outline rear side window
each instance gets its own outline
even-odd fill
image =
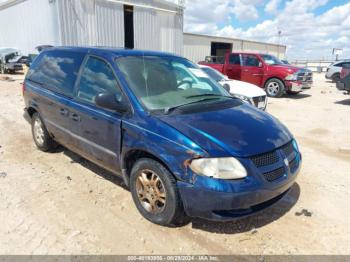
[[[122,94],[117,81],[111,68],[106,62],[100,59],[93,57],[89,57],[85,65],[81,75],[77,97],[81,99],[90,103],[95,103],[95,98],[97,94],[104,93],[114,93],[119,101],[122,99]]]
[[[229,63],[231,64],[240,65],[240,58],[239,54],[231,54],[229,58]]]
[[[350,62],[344,62],[342,65],[342,67],[346,68],[350,68]]]
[[[336,67],[342,67],[343,65],[342,61],[341,63],[337,63],[332,66]]]
[[[85,55],[86,54],[67,51],[49,51],[40,56],[33,66],[29,70],[27,78],[31,81],[35,82],[42,85],[47,88],[58,92],[68,96],[72,96],[75,82],[81,65]]]

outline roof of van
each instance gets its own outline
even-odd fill
[[[80,52],[87,53],[92,52],[97,53],[101,52],[102,53],[109,53],[113,54],[117,56],[171,56],[179,56],[171,53],[154,51],[144,50],[130,49],[124,48],[102,47],[88,47],[66,46],[62,46],[60,47],[56,47],[48,48],[42,51],[42,52],[53,51],[53,50],[58,51],[65,51]]]

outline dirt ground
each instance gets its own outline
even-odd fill
[[[323,74],[316,74],[313,88],[299,95],[269,100],[268,112],[279,118],[292,132],[296,137],[303,155],[303,168],[290,193],[274,206],[255,216],[232,223],[216,223],[195,219],[188,225],[178,228],[168,228],[155,225],[143,219],[134,206],[130,193],[121,186],[121,180],[65,149],[61,148],[54,153],[44,153],[37,150],[32,141],[30,127],[23,117],[23,102],[21,91],[22,75],[13,76],[16,80],[12,82],[0,81],[0,225],[0,254],[221,254],[350,254],[350,248],[350,98],[337,91],[334,84],[326,81]]]

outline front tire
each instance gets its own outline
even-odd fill
[[[47,130],[39,114],[38,113],[34,113],[32,117],[32,133],[33,139],[38,149],[45,152],[50,151],[56,148],[57,147],[57,143],[52,139]]]
[[[271,97],[279,98],[280,97],[284,94],[285,90],[285,88],[284,83],[280,80],[276,78],[271,78],[273,79],[268,80],[265,85],[265,90],[268,96]]]
[[[139,212],[148,220],[156,224],[167,226],[176,226],[185,224],[187,220],[176,184],[176,180],[168,170],[161,163],[149,158],[142,158],[135,163],[131,171],[130,184],[130,189],[135,204]]]

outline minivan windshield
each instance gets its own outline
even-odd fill
[[[281,65],[285,64],[276,57],[271,55],[264,54],[266,55],[261,55],[261,56],[266,64],[271,65]]]
[[[165,112],[172,108],[212,101],[228,100],[230,96],[227,91],[214,81],[196,65],[186,59],[178,57],[148,56],[128,56],[116,58],[117,65],[134,94],[148,110],[164,110]]]

